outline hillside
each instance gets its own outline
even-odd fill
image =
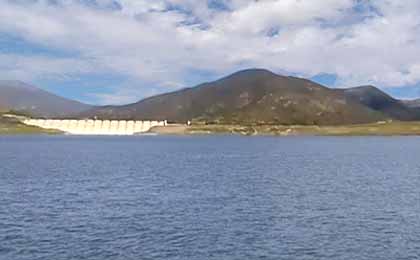
[[[19,111],[23,111],[34,116],[43,117],[56,117],[66,115],[78,114],[93,107],[76,101],[63,98],[25,83],[18,81],[0,81],[0,111],[6,111],[10,110]]]
[[[420,110],[413,106],[409,106],[402,101],[394,98],[385,93],[377,88],[373,86],[361,86],[359,87],[352,88],[336,91],[343,92],[345,96],[349,99],[359,103],[371,109],[382,113],[390,118],[403,121],[407,121],[420,120]]]
[[[94,117],[106,119],[139,119],[168,120],[174,122],[184,122],[190,119],[215,123],[270,124],[335,125],[373,122],[386,119],[387,117],[352,99],[347,98],[345,94],[325,87],[305,79],[277,75],[267,70],[254,69],[241,71],[219,80],[194,87],[145,99],[137,103],[123,106],[108,106],[96,108],[81,114],[82,117]]]
[[[39,127],[29,126],[24,124],[16,118],[5,116],[5,114],[1,112],[0,113],[0,135],[7,135],[28,134],[55,134],[60,133],[57,131],[38,128]]]
[[[411,108],[416,108],[420,109],[420,99],[416,99],[412,100],[402,100],[403,103],[407,106]]]

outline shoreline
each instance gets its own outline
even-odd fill
[[[146,134],[187,136],[208,135],[229,135],[252,136],[420,136],[420,121],[409,122],[393,121],[381,122],[366,124],[327,126],[307,125],[251,125],[229,124],[209,124],[197,123],[189,126],[182,124],[171,124],[164,126],[156,126],[151,128]],[[57,130],[49,129],[26,125],[20,121],[13,118],[0,117],[0,132],[0,136],[27,135],[65,135],[66,133]]]
[[[183,125],[170,125],[163,127],[153,127],[150,132],[161,135],[213,135],[224,134],[250,136],[420,136],[420,122],[382,122],[378,123],[353,125],[335,126],[307,126],[295,125],[291,126],[281,125],[261,125],[255,126],[233,125],[193,125],[189,126]]]
[[[62,132],[56,130],[50,129],[45,129],[33,126],[26,125],[16,118],[6,117],[2,114],[0,112],[0,136],[5,136],[28,135],[49,135],[62,134]]]

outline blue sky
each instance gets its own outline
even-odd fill
[[[405,98],[420,98],[420,1],[416,0],[252,0],[10,0],[0,0],[0,79],[22,80],[63,96],[94,104],[122,104],[136,101],[147,96],[191,86],[227,75],[238,70],[250,68],[265,68],[280,74],[304,77],[332,87],[348,87],[368,84],[378,86],[394,96]]]

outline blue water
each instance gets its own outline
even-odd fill
[[[346,259],[352,260],[375,259],[420,259],[420,138],[413,137],[337,138],[303,137],[282,138],[260,137],[134,137],[127,138],[71,137],[39,137],[0,137],[0,259],[44,259],[52,260],[71,259],[205,259],[223,260],[266,259]]]

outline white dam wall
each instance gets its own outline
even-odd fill
[[[41,128],[57,130],[75,135],[133,135],[139,133],[143,133],[148,132],[152,128],[156,126],[165,126],[167,125],[166,121],[141,121],[109,120],[66,120],[44,119],[27,119],[22,122],[27,125],[36,126]]]

